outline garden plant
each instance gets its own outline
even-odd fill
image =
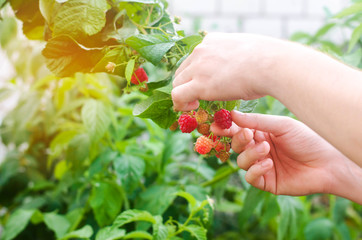
[[[202,31],[194,35],[187,35],[175,27],[182,19],[168,14],[166,0],[0,0],[0,44],[16,71],[15,76],[0,86],[0,101],[16,97],[16,106],[1,120],[0,137],[6,149],[6,155],[0,165],[0,240],[22,239],[89,239],[102,240],[125,239],[153,239],[158,240],[175,239],[305,239],[309,240],[338,239],[362,239],[362,207],[348,200],[330,195],[318,194],[302,197],[276,196],[250,186],[244,179],[245,172],[237,167],[235,159],[237,155],[230,150],[230,138],[215,136],[210,130],[210,124],[214,122],[223,128],[229,128],[232,122],[230,110],[293,116],[281,103],[271,97],[248,101],[210,102],[201,100],[199,109],[189,112],[175,112],[172,105],[171,90],[175,71],[199,43],[207,33]],[[317,48],[357,68],[362,68],[362,1],[353,1],[350,6],[336,15],[330,15],[323,26],[315,34],[295,33],[291,39]],[[346,32],[344,39],[339,42],[330,41],[329,34],[334,31]]]

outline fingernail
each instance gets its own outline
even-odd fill
[[[265,142],[261,142],[263,143],[259,143],[259,144],[255,146],[255,150],[260,153],[264,153],[265,151]]]

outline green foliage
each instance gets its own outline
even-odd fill
[[[0,134],[7,153],[0,165],[0,224],[4,230],[0,235],[1,240],[22,239],[92,239],[101,240],[124,239],[198,239],[359,239],[362,226],[361,207],[346,200],[332,196],[314,195],[299,198],[273,195],[251,187],[243,178],[245,173],[235,165],[236,154],[224,165],[213,157],[203,159],[192,152],[192,143],[197,136],[164,130],[176,120],[170,95],[174,71],[203,39],[197,35],[187,36],[175,30],[175,25],[167,11],[167,2],[163,0],[91,0],[16,0],[0,1],[0,44],[13,63],[17,74],[0,89],[0,101],[16,93],[19,97],[17,104],[1,121]],[[356,3],[330,20],[313,35],[302,33],[295,34],[293,39],[315,46],[357,67],[361,67],[361,18],[360,3]],[[259,100],[216,103],[200,102],[202,106],[211,108],[213,104],[242,111],[293,116],[280,102],[269,96]],[[142,94],[136,91],[145,86],[132,85],[130,80],[138,67],[143,67],[149,76],[148,91]],[[328,33],[340,28],[353,29],[350,41],[335,43],[327,39]],[[38,48],[39,42],[30,42],[18,37],[16,20],[9,13],[11,7],[24,25],[22,29],[27,38],[42,40]],[[110,62],[114,69],[106,69]],[[21,55],[21,59],[12,57]]]

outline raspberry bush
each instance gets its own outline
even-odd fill
[[[175,70],[202,40],[206,32],[188,36],[175,28],[182,18],[169,16],[166,0],[0,0],[0,44],[17,73],[0,88],[0,101],[8,96],[17,97],[16,106],[1,119],[0,136],[7,153],[0,165],[0,240],[23,239],[93,239],[97,240],[126,239],[198,239],[326,239],[331,238],[358,239],[361,227],[361,209],[348,201],[330,196],[313,196],[306,198],[296,198],[272,195],[251,187],[242,179],[245,172],[236,167],[236,156],[231,149],[231,139],[217,136],[211,130],[212,123],[228,129],[232,123],[229,112],[235,109],[245,112],[257,111],[262,113],[292,115],[277,101],[269,96],[258,101],[200,102],[200,108],[186,113],[173,112],[170,93]],[[360,39],[360,3],[338,15],[342,25],[356,27],[347,48],[327,41],[322,37],[339,25],[334,22],[329,23],[314,35],[296,34],[292,39],[316,45],[356,67],[361,67]],[[19,27],[29,40],[19,35]]]

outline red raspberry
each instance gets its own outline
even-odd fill
[[[146,82],[148,81],[148,77],[147,74],[143,68],[138,68],[134,73],[132,76],[131,80],[131,84],[132,83],[136,85],[137,85],[142,82]]]
[[[197,130],[200,134],[204,135],[208,135],[210,132],[210,125],[206,123],[201,123],[203,124],[199,124],[197,128]]]
[[[225,150],[225,144],[222,142],[218,142],[216,146],[215,145],[215,149],[217,152],[221,152],[219,151]]]
[[[206,154],[210,152],[213,147],[213,143],[212,140],[205,136],[202,136],[198,138],[195,145],[195,151],[201,154]]]
[[[180,130],[184,133],[190,133],[197,128],[198,125],[196,119],[187,114],[183,114],[179,117],[178,121],[180,128]]]
[[[222,109],[218,111],[214,114],[214,121],[219,127],[223,129],[227,129],[231,127],[232,123],[231,115],[230,111],[229,111],[225,109]]]
[[[209,116],[207,111],[203,109],[200,109],[196,112],[195,117],[196,119],[199,124],[204,123],[208,120],[208,116]]]

